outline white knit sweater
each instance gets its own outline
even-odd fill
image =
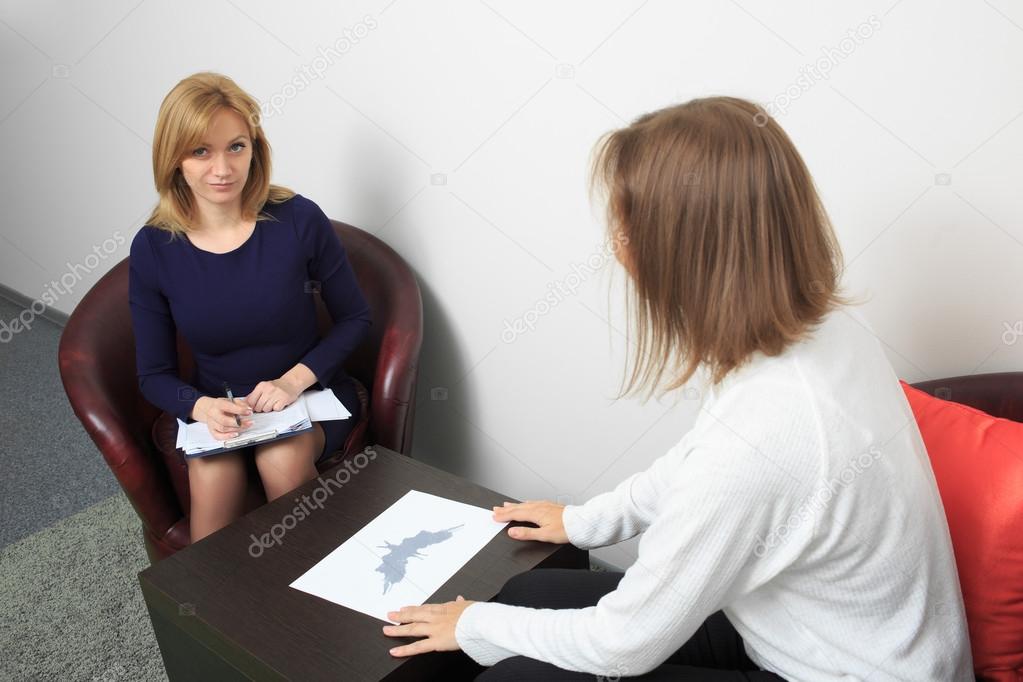
[[[751,660],[786,679],[817,682],[860,680],[972,680],[972,664],[962,600],[945,516],[919,430],[897,378],[866,321],[856,312],[844,307],[830,314],[811,336],[774,358],[760,354],[708,392],[692,430],[650,467],[582,505],[565,507],[564,524],[571,543],[585,550],[605,546],[642,534],[636,562],[628,568],[618,587],[593,606],[580,609],[535,609],[485,602],[469,605],[456,624],[456,638],[463,651],[485,666],[519,654],[571,670],[607,675],[634,676],[652,670],[685,643],[710,614],[722,609],[742,637]]]

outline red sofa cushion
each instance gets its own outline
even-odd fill
[[[995,417],[964,405],[936,398],[899,380],[912,409],[930,459],[947,518],[966,610],[975,672],[981,679],[1014,682],[1023,678],[1023,423]]]

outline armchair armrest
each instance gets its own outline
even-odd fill
[[[134,338],[129,317],[110,313],[110,308],[127,301],[127,258],[100,279],[81,302],[75,314],[71,316],[61,336],[58,352],[59,369],[66,394],[74,412],[114,473],[149,533],[162,538],[183,515],[151,441],[150,428],[156,411],[138,395],[134,358]],[[147,419],[146,410],[154,413]]]
[[[1023,372],[1005,372],[947,378],[921,382],[912,385],[916,388],[942,399],[964,404],[984,412],[993,416],[1023,422]]]

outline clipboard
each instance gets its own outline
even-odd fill
[[[299,396],[298,400],[280,411],[253,414],[252,418],[255,423],[246,431],[231,439],[222,441],[214,439],[203,422],[186,423],[179,419],[176,447],[185,459],[212,455],[265,442],[270,442],[308,431],[316,421],[350,418],[352,414],[338,401],[331,388],[320,391],[308,391]]]
[[[223,441],[224,446],[216,449],[202,451],[189,454],[181,451],[186,459],[193,459],[217,454],[242,448],[261,443],[270,442],[283,439],[309,431],[314,427],[310,421],[308,424],[299,428],[284,431],[274,430],[262,433],[248,434],[242,434],[235,438]]]

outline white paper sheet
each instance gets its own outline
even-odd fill
[[[291,584],[295,588],[387,622],[387,613],[405,606],[422,604],[508,524],[492,520],[492,511],[418,491],[411,490]]]
[[[352,415],[335,395],[331,388],[318,391],[308,391],[303,393],[301,397],[304,401],[311,421],[315,422],[320,421],[339,420],[348,419]]]

